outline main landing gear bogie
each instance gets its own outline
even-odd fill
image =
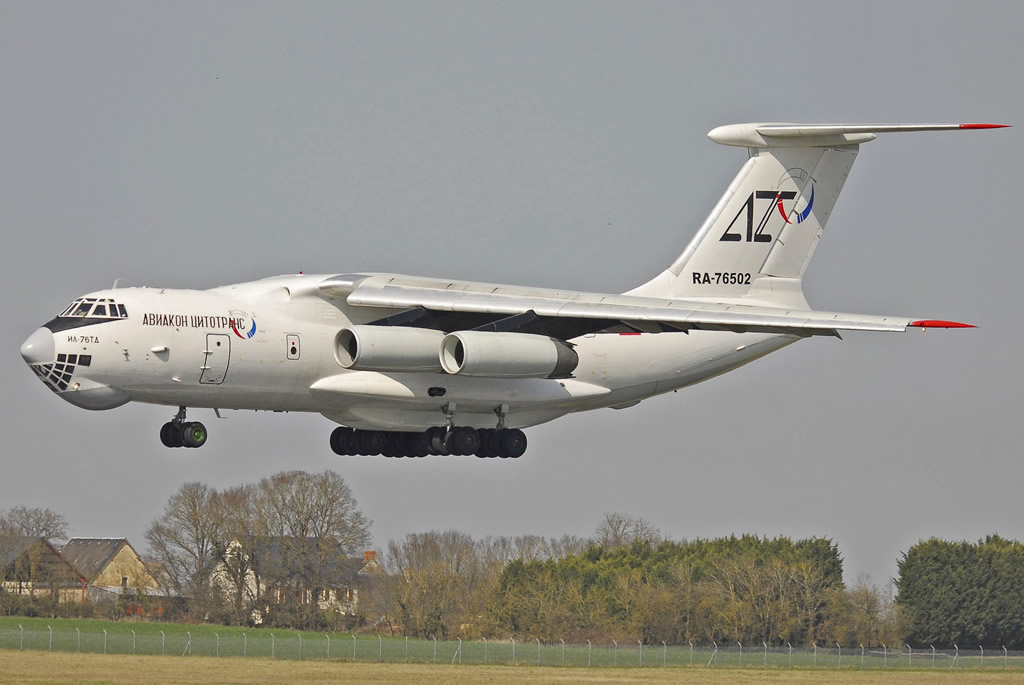
[[[477,429],[470,427],[434,427],[422,432],[370,431],[339,427],[331,433],[330,444],[332,451],[341,456],[365,456],[382,455],[386,457],[424,457],[429,455],[452,456],[465,456],[474,455],[481,458],[518,458],[526,452],[527,440],[525,434],[520,429]]]
[[[175,418],[162,425],[159,433],[161,442],[165,446],[171,448],[183,447],[192,448],[202,447],[208,439],[208,433],[204,424],[196,421],[192,422],[185,421],[185,411],[182,407]]]

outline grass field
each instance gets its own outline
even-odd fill
[[[445,683],[489,683],[496,685],[551,683],[615,684],[704,683],[728,685],[775,684],[849,683],[855,685],[962,683],[984,685],[1024,683],[1024,672],[903,670],[899,671],[856,670],[824,671],[777,669],[710,669],[702,667],[655,669],[597,669],[490,666],[425,665],[282,661],[255,659],[193,657],[185,659],[177,657],[54,653],[35,651],[0,651],[0,681],[7,683],[137,683],[144,680],[148,685],[179,683],[301,684],[346,681],[360,683],[402,683],[406,685]]]
[[[960,653],[955,660],[947,653],[889,651],[884,659],[880,650],[794,650],[720,649],[682,646],[596,645],[565,645],[505,640],[439,641],[360,634],[329,634],[272,629],[123,621],[0,617],[0,682],[152,682],[244,683],[332,681],[346,679],[358,682],[517,682],[645,683],[678,682],[767,683],[837,682],[864,683],[923,683],[962,682],[1024,684],[1024,654]]]

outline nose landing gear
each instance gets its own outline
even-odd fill
[[[164,424],[161,428],[159,433],[161,442],[165,447],[173,448],[180,447],[197,448],[202,446],[206,443],[208,436],[207,428],[200,422],[185,422],[185,407],[180,407],[178,412],[174,419]]]

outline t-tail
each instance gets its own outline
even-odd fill
[[[1000,124],[916,124],[906,125],[796,124],[756,123],[720,126],[709,133],[709,138],[721,144],[748,148],[749,157],[688,246],[667,270],[627,294],[666,298],[680,298],[808,309],[800,283],[862,144],[875,139],[878,133],[1003,128]]]

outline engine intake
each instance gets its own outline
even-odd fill
[[[438,357],[438,348],[444,336],[443,332],[427,329],[364,325],[354,325],[343,329],[336,335],[335,352],[338,363],[346,369],[375,371],[441,371],[441,366]]]
[[[579,357],[571,346],[559,340],[534,334],[474,331],[458,331],[445,336],[441,343],[440,363],[445,372],[455,375],[509,378],[568,378],[578,365]]]

